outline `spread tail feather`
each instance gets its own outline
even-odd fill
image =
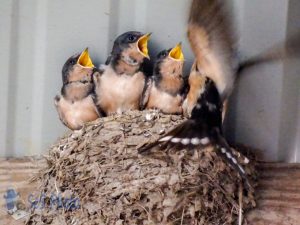
[[[218,148],[217,154],[220,156],[227,162],[238,172],[241,177],[245,182],[246,187],[250,189],[250,190],[253,189],[249,181],[246,173],[244,169],[240,163],[238,161],[234,153],[229,145],[223,136],[218,132],[217,131],[216,138],[217,138],[216,142],[217,150]],[[246,156],[244,159],[244,163],[247,164],[249,163],[249,160]]]
[[[200,144],[205,145],[209,144],[209,139],[205,136],[207,136],[204,130],[202,132],[198,132],[202,129],[198,129],[197,128],[197,125],[194,120],[187,120],[179,125],[175,128],[162,137],[156,141],[138,149],[138,152],[145,155],[150,153],[153,148],[157,147],[160,149],[167,149],[172,148],[176,149],[184,147],[189,147],[187,148]],[[197,134],[196,132],[197,136],[196,137],[193,130],[197,129]]]
[[[150,154],[151,150],[157,148],[166,150],[171,148],[177,150],[184,148],[194,148],[200,146],[206,146],[212,143],[216,146],[217,150],[217,154],[221,157],[235,170],[236,170],[244,181],[247,188],[251,190],[252,188],[245,171],[241,164],[239,162],[229,145],[218,129],[211,131],[207,130],[205,126],[202,126],[193,120],[187,120],[178,126],[156,141],[138,149],[138,153],[145,155]],[[244,162],[249,164],[249,159],[245,158]]]

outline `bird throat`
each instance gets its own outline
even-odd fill
[[[63,86],[62,91],[61,91],[63,96],[68,100],[74,102],[72,101],[77,101],[81,100],[85,98],[92,93],[93,89],[93,83],[72,82],[73,83],[69,83]]]
[[[173,96],[175,96],[180,93],[180,92],[183,87],[183,79],[176,77],[161,77],[160,79],[156,80],[155,79],[155,84],[159,89],[164,91],[168,93]]]
[[[138,72],[140,68],[140,63],[138,61],[131,59],[133,58],[127,57],[123,57],[118,60],[117,61],[113,67],[117,74],[123,74],[132,75]]]
[[[122,56],[121,59],[127,64],[131,66],[138,66],[139,64],[139,62],[131,57],[129,56]]]

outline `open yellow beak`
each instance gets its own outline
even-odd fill
[[[151,33],[148,33],[144,35],[138,39],[137,44],[138,49],[143,56],[149,59],[150,58],[148,52],[148,41],[150,38]]]
[[[86,48],[81,54],[79,58],[78,59],[77,63],[84,67],[88,67],[92,68],[95,67],[93,64],[91,59],[89,55],[88,48]]]
[[[184,61],[184,55],[183,55],[181,43],[179,43],[170,51],[169,55],[170,57],[176,60],[183,61]]]

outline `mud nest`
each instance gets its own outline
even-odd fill
[[[153,111],[134,111],[121,115],[101,118],[78,131],[69,133],[52,146],[47,157],[47,166],[36,178],[40,186],[38,189],[40,196],[44,196],[44,207],[33,209],[27,224],[127,224],[132,225],[139,224],[143,225],[162,224],[206,224],[232,224],[236,222],[241,206],[244,212],[255,206],[254,193],[241,188],[241,180],[238,174],[219,157],[212,146],[201,149],[163,152],[155,152],[149,156],[142,156],[137,153],[137,147],[141,146],[154,140],[184,120],[181,116],[166,115]],[[60,196],[61,200],[68,199],[79,199],[80,203],[75,208],[72,201],[65,201],[69,204],[51,204],[51,195]],[[251,179],[255,179],[254,162],[244,165],[246,171]]]

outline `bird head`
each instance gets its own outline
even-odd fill
[[[178,75],[182,76],[182,72],[184,61],[184,56],[182,50],[181,43],[178,43],[175,47],[168,49],[163,50],[160,52],[158,54],[155,61],[154,70],[156,74],[167,75],[180,76]]]
[[[149,59],[150,58],[148,52],[148,41],[150,37],[151,33],[148,33],[144,34],[140,32],[134,31],[130,31],[128,32],[121,34],[123,35],[118,36],[114,42],[114,44],[111,55],[116,60],[121,59],[126,63],[133,66],[141,64],[145,58]]]
[[[162,88],[166,90],[171,93],[175,94],[179,92],[181,89],[183,85],[183,71],[184,57],[181,46],[181,43],[178,43],[175,47],[168,49],[162,50],[157,56],[155,61],[154,70],[154,77],[157,83]]]
[[[181,42],[179,43],[174,47],[171,49],[170,50],[168,56],[169,57],[173,60],[181,62],[185,61],[184,60],[184,56],[182,50],[182,46]]]
[[[87,47],[85,50],[70,57],[65,63],[62,70],[63,83],[65,84],[69,82],[82,81],[91,81],[92,79],[92,75],[94,71],[95,66],[94,66],[89,54],[88,49]]]

